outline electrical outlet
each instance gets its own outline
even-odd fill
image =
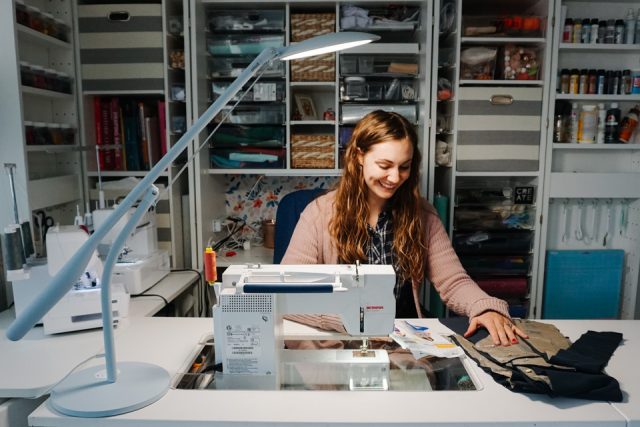
[[[215,232],[220,232],[222,228],[222,224],[220,220],[216,219],[215,218],[212,222],[212,231]]]

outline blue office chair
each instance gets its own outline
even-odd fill
[[[307,189],[294,191],[284,196],[279,203],[276,214],[275,234],[274,241],[274,252],[273,263],[279,265],[287,249],[296,225],[302,212],[309,203],[325,191],[324,189]]]

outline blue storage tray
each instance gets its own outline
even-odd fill
[[[596,250],[592,251],[574,250],[564,250],[562,251],[548,251],[545,275],[543,310],[543,318],[556,319],[577,319],[618,318],[620,306],[622,277],[624,265],[624,250]]]

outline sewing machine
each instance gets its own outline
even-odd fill
[[[101,277],[103,268],[100,259],[94,254],[86,269],[85,273],[76,282],[73,287],[41,320],[45,334],[51,334],[102,327],[99,277]],[[48,231],[46,241],[48,258],[41,262],[27,265],[21,278],[12,281],[16,316],[20,314],[36,297],[47,286],[51,279],[62,267],[88,237],[87,233],[76,226],[53,226]],[[129,296],[126,292],[123,285],[114,281],[112,285],[112,305],[114,313],[114,323],[118,322],[120,318],[128,316]]]
[[[113,281],[123,283],[130,294],[135,295],[145,291],[166,276],[170,271],[170,263],[168,254],[164,251],[158,250],[157,229],[156,224],[155,211],[147,211],[125,243],[125,246],[113,270]],[[98,247],[98,251],[101,258],[105,258],[113,241],[120,231],[129,220],[135,210],[131,209],[128,215],[124,215],[105,237]],[[114,209],[100,209],[93,212],[94,225],[97,229]]]
[[[318,383],[347,384],[350,389],[388,389],[389,359],[386,351],[368,349],[365,338],[387,336],[392,332],[395,314],[395,299],[393,293],[396,275],[390,265],[262,265],[252,266],[232,265],[224,272],[221,283],[215,285],[217,301],[213,308],[215,353],[216,363],[222,363],[223,374],[216,376],[216,382],[223,388],[241,388],[250,381],[254,389],[258,383],[265,389],[277,389],[286,380],[289,384],[294,376],[306,376],[302,380],[308,385],[310,378],[309,372],[318,372],[319,367],[330,367],[331,375],[313,375]],[[363,346],[358,350],[285,350],[282,329],[283,316],[289,314],[339,314],[347,333],[354,337],[363,338]]]

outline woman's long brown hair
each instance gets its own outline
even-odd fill
[[[330,223],[330,234],[337,248],[338,258],[341,262],[353,263],[357,260],[367,263],[367,255],[364,251],[370,239],[367,229],[369,215],[368,190],[358,158],[359,153],[367,153],[374,144],[390,141],[409,141],[413,148],[413,154],[409,177],[396,192],[389,202],[391,207],[393,228],[393,247],[397,271],[403,280],[410,280],[414,283],[421,283],[425,274],[426,246],[426,233],[424,221],[424,207],[419,190],[419,181],[421,156],[417,143],[417,136],[413,125],[402,116],[396,113],[376,110],[363,117],[356,126],[344,156],[344,167],[342,177],[337,185],[337,192],[335,202],[335,214]]]

